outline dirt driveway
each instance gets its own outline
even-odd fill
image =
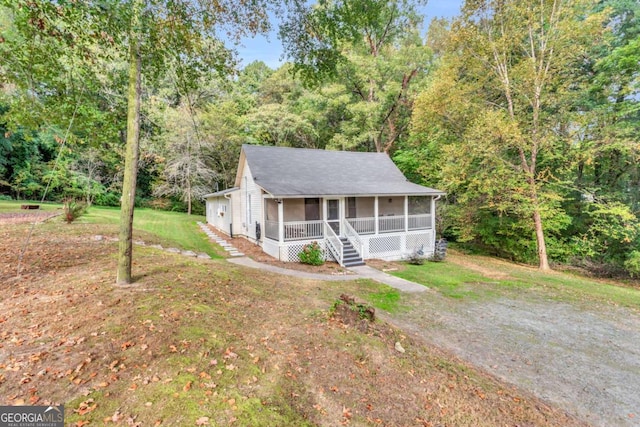
[[[595,426],[640,426],[640,314],[632,310],[615,307],[595,307],[584,309],[568,303],[527,296],[526,298],[512,297],[481,301],[453,300],[432,291],[408,296],[412,309],[391,319],[392,323],[439,347],[446,349],[486,371],[574,414]]]

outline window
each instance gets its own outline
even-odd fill
[[[354,197],[348,197],[347,200],[347,218],[355,218],[357,217],[356,208],[356,198]]]
[[[305,220],[308,221],[320,220],[320,198],[305,198]]]

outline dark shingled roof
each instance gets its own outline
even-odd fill
[[[234,187],[232,188],[231,188],[220,191],[213,193],[207,194],[203,196],[203,199],[205,199],[213,197],[218,197],[223,196],[232,192],[235,191],[239,190],[239,187]]]
[[[256,184],[271,194],[278,197],[295,196],[316,196],[339,195],[349,196],[398,195],[440,195],[444,192],[409,182],[388,156],[383,153],[352,152],[265,146],[243,145],[243,150]]]

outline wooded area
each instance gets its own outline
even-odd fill
[[[549,268],[549,263],[575,264],[603,274],[640,274],[640,170],[638,165],[640,116],[640,2],[636,0],[466,0],[459,18],[432,20],[425,35],[420,2],[367,0],[321,2],[315,6],[296,0],[276,10],[264,1],[246,3],[195,1],[90,1],[0,0],[0,192],[2,198],[59,200],[71,197],[100,205],[119,206],[122,193],[127,132],[127,107],[133,42],[139,37],[140,85],[140,148],[137,163],[135,206],[202,212],[201,195],[232,186],[241,143],[349,150],[387,152],[412,181],[448,192],[441,205],[440,235],[484,252]],[[282,41],[289,61],[275,71],[258,61],[236,71],[237,60],[228,44],[244,34],[265,31],[273,14],[279,15]],[[138,24],[134,21],[136,5],[141,6]]]

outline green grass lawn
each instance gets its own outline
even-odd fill
[[[205,216],[193,215],[189,216],[184,213],[163,211],[143,208],[136,208],[134,214],[134,238],[142,240],[148,243],[156,243],[168,247],[177,247],[181,249],[207,253],[214,258],[221,258],[222,249],[208,238],[198,227],[197,222],[205,222]],[[101,233],[108,233],[114,237],[117,236],[120,217],[120,208],[93,206],[76,221],[81,224],[93,224],[100,225]],[[0,201],[0,213],[21,212],[20,205],[25,204],[39,204],[41,210],[55,210],[63,208],[61,204],[49,203],[42,203],[30,201]]]
[[[166,247],[173,246],[183,249],[206,253],[215,258],[222,258],[219,254],[220,248],[207,237],[200,229],[196,222],[205,222],[205,217],[197,215],[188,215],[184,213],[155,210],[143,208],[136,208],[134,214],[134,231],[139,238],[150,243],[158,243]],[[89,209],[88,213],[80,218],[80,222],[88,223],[118,225],[120,218],[120,210],[117,208],[99,207],[94,206]]]
[[[613,282],[605,281],[559,272],[544,273],[537,270],[484,257],[464,256],[487,269],[500,273],[505,278],[488,277],[480,273],[452,262],[428,262],[423,265],[414,265],[406,264],[402,270],[390,273],[405,279],[416,282],[437,290],[444,295],[453,298],[465,298],[469,299],[490,298],[498,296],[537,295],[544,298],[556,300],[614,305],[640,309],[640,289]]]
[[[19,201],[13,200],[9,201],[5,200],[0,200],[0,213],[23,212],[27,212],[21,209],[21,205],[27,204],[34,205],[40,205],[40,210],[56,210],[62,208],[62,204],[56,203],[47,202],[41,203],[38,201]]]

